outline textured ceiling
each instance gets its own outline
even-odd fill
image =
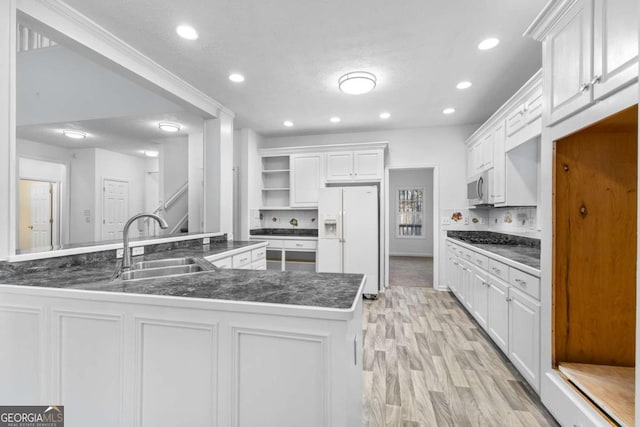
[[[522,37],[522,33],[543,7],[547,0],[454,0],[446,1],[412,0],[391,1],[385,0],[186,0],[180,1],[138,0],[65,0],[73,7],[165,67],[236,112],[235,128],[249,127],[265,135],[281,135],[480,123],[488,117],[541,67],[541,46],[536,42]],[[352,96],[341,93],[336,86],[339,76],[351,70],[368,70],[378,75],[378,87],[367,95]],[[183,22],[193,25],[201,35],[197,41],[182,40],[175,33],[175,27]],[[489,35],[500,38],[501,44],[491,51],[478,51],[477,43]],[[247,80],[240,84],[231,83],[227,77],[232,71],[244,74]],[[464,91],[454,88],[460,80],[471,80],[474,86]],[[377,117],[382,110],[391,112],[392,118],[383,122]],[[441,109],[451,106],[456,108],[456,114],[444,116]],[[339,125],[328,122],[331,116],[342,117]],[[283,128],[283,120],[294,121],[294,128]]]

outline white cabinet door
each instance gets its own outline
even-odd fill
[[[353,153],[353,178],[356,180],[365,180],[369,181],[374,180],[381,180],[382,178],[384,168],[382,151],[372,150],[374,151],[357,151]]]
[[[461,263],[462,273],[461,272],[462,277],[461,281],[462,288],[463,304],[471,314],[472,313],[473,307],[473,294],[472,290],[473,282],[473,268],[470,263],[464,261]]]
[[[504,203],[506,200],[506,162],[505,143],[506,139],[505,128],[505,122],[503,119],[494,129],[493,148],[494,152],[493,157],[493,172],[488,172],[491,174],[490,185],[490,203]]]
[[[472,277],[473,303],[473,316],[483,329],[487,330],[488,325],[487,321],[488,317],[488,292],[486,276],[479,271],[475,271]]]
[[[544,59],[545,98],[549,103],[549,116],[548,124],[556,122],[574,113],[587,106],[591,101],[591,96],[588,84],[591,78],[592,50],[591,44],[592,24],[592,10],[589,6],[590,0],[578,0],[577,4],[560,21],[544,41]]]
[[[506,119],[507,133],[508,137],[512,135],[521,129],[525,126],[525,109],[523,104],[520,105],[507,115]]]
[[[539,118],[542,114],[543,102],[542,85],[540,80],[537,87],[525,101],[523,108],[525,115],[524,121],[524,125],[527,125]]]
[[[540,303],[514,288],[510,287],[508,291],[509,295],[509,351],[508,356],[511,361],[537,392],[539,390],[540,382],[539,374],[540,372]]]
[[[482,149],[482,141],[479,141],[475,144],[474,144],[471,150],[473,168],[473,172],[470,176],[476,175],[482,171],[483,164]]]
[[[291,167],[290,192],[290,206],[296,207],[318,206],[318,189],[322,186],[321,171],[321,154],[297,154],[291,156],[290,163]]]
[[[338,153],[329,153],[327,156],[327,181],[347,181],[352,179],[353,169],[353,152],[340,152]]]
[[[493,131],[489,131],[483,138],[481,143],[482,147],[482,160],[480,170],[482,171],[490,169],[493,165],[493,140],[494,138]]]
[[[637,0],[594,0],[594,75],[592,80],[599,79],[593,86],[594,99],[601,99],[611,94],[638,78],[638,33]]]
[[[489,276],[488,285],[488,316],[487,321],[488,327],[487,331],[489,335],[502,351],[508,355],[509,310],[508,293],[508,285],[499,279]]]
[[[448,251],[447,256],[447,275],[446,282],[447,280],[447,285],[452,292],[457,295],[459,286],[459,264],[456,257],[452,252]]]

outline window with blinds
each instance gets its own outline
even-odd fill
[[[397,194],[398,198],[398,210],[396,214],[397,218],[397,237],[422,237],[423,233],[422,226],[424,218],[424,189],[399,189]]]

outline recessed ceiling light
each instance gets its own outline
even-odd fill
[[[62,131],[62,134],[66,136],[67,137],[74,139],[83,139],[87,136],[85,132],[74,130],[66,130],[66,129]]]
[[[391,117],[391,114],[388,112],[384,112],[380,113],[379,117],[382,119],[387,119]]]
[[[180,124],[174,123],[164,122],[160,122],[158,125],[160,129],[166,132],[178,132],[181,128]]]
[[[338,117],[331,117],[330,120],[333,123],[338,123],[342,120]]]
[[[456,110],[454,108],[448,107],[450,108],[446,108],[442,111],[443,113],[444,114],[451,114],[455,112]]]
[[[292,121],[286,120],[288,121],[284,121],[283,124],[286,127],[292,127],[294,125]]]
[[[344,75],[339,78],[339,89],[345,93],[355,95],[363,94],[369,92],[375,88],[377,81],[376,76],[371,73],[363,71],[354,71],[356,72],[351,72]]]
[[[457,89],[466,89],[472,86],[472,83],[468,81],[460,81],[456,86]]]
[[[139,152],[148,157],[152,157],[153,158],[158,157],[159,153],[158,151],[152,150],[142,150]]]
[[[176,28],[176,30],[177,34],[182,37],[188,40],[194,40],[198,39],[198,34],[196,30],[192,27],[187,25],[181,25]]]
[[[236,73],[232,73],[234,74],[229,75],[229,80],[231,80],[233,82],[239,83],[244,81],[245,79],[243,75]]]
[[[499,39],[495,38],[488,38],[479,43],[478,48],[478,49],[482,50],[486,50],[491,49],[495,47],[499,44]]]

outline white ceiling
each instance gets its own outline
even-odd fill
[[[443,1],[409,0],[392,1],[384,0],[172,0],[65,0],[73,7],[176,74],[236,112],[235,128],[249,127],[265,135],[278,135],[335,132],[480,123],[488,117],[541,67],[541,46],[536,42],[522,37],[522,33],[543,7],[547,0],[455,0]],[[352,96],[341,93],[336,86],[339,76],[352,70],[366,70],[378,75],[378,87],[367,95]],[[183,22],[193,25],[201,35],[197,41],[183,40],[176,35],[175,27]],[[499,47],[489,51],[479,51],[476,44],[489,35],[501,39]],[[229,82],[228,75],[233,72],[245,74],[246,82],[239,84]],[[462,80],[471,80],[474,86],[464,91],[456,90],[455,85]],[[390,111],[392,118],[383,122],[377,117],[381,111]],[[456,114],[445,116],[441,111],[448,106],[456,107]],[[283,120],[294,121],[294,128],[283,128]],[[340,124],[329,123],[331,116],[342,117]]]

